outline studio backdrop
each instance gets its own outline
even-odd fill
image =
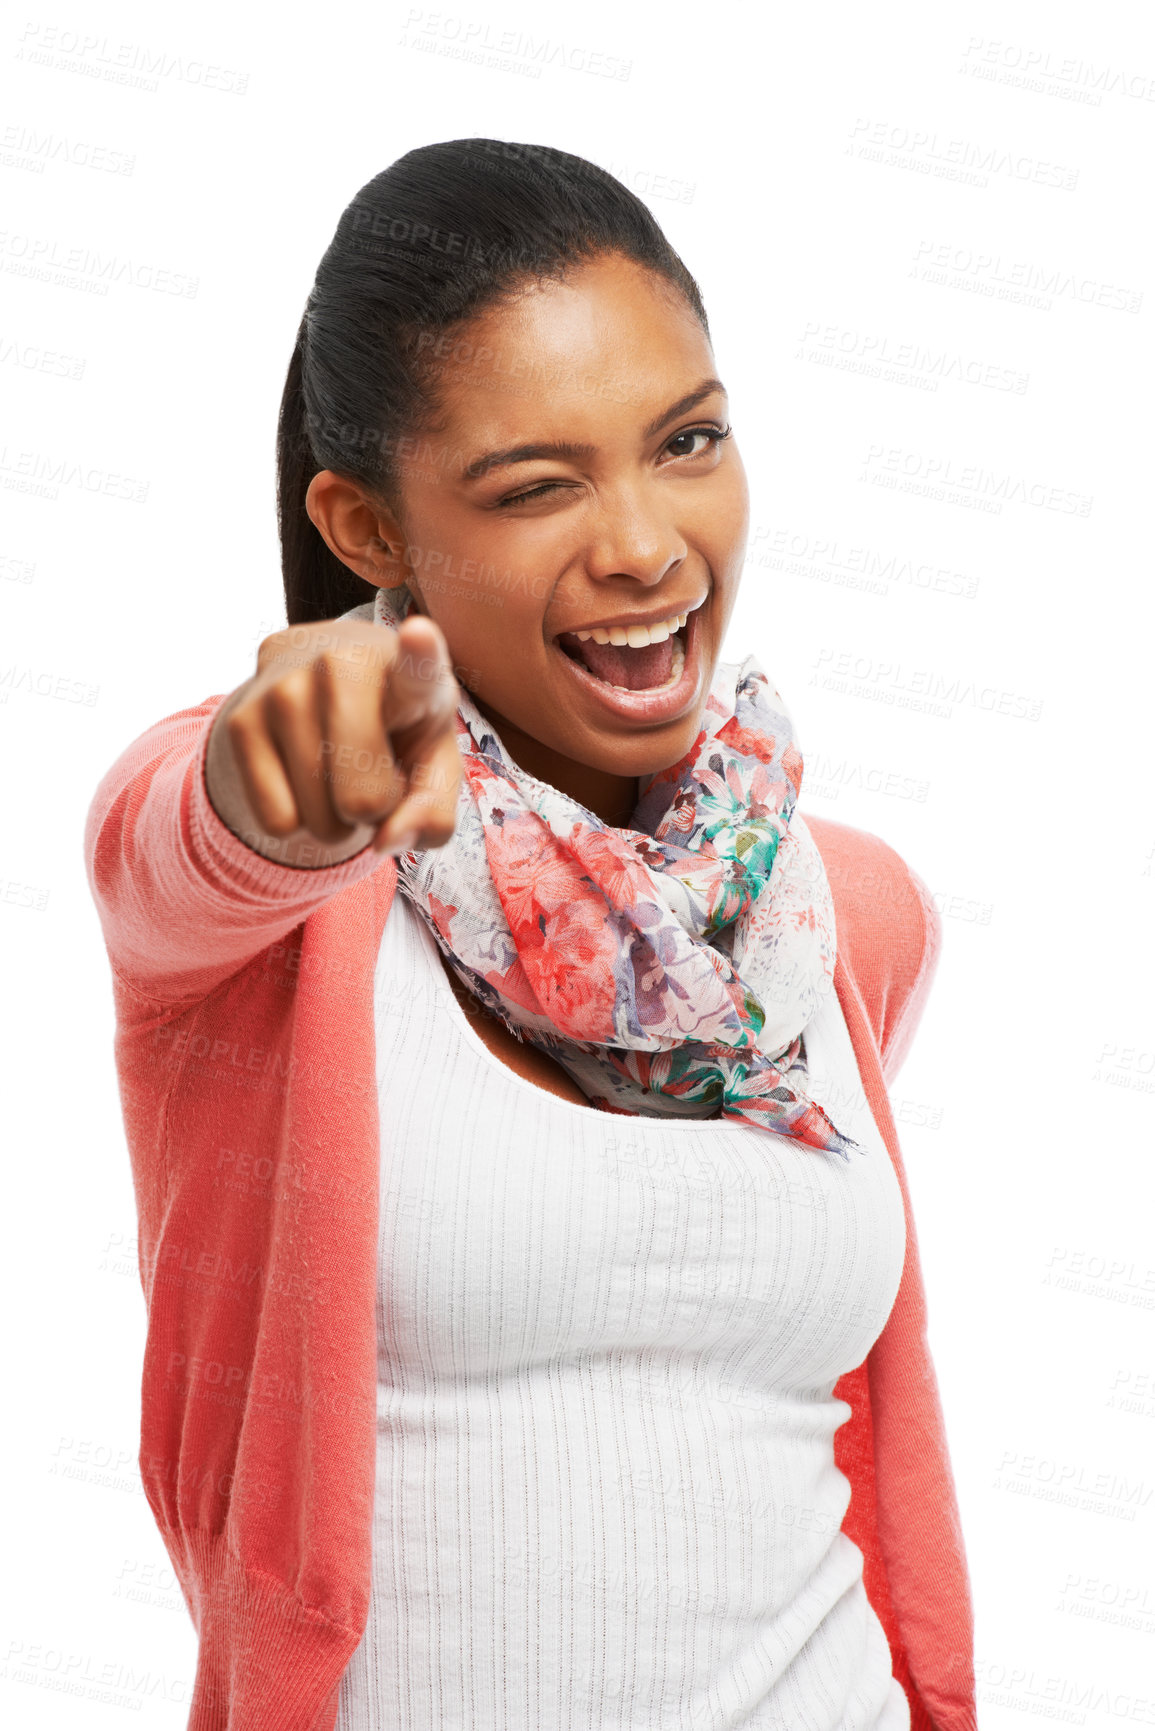
[[[983,1731],[1008,1731],[1035,1715],[1096,1728],[1155,1721],[1155,1292],[1151,940],[1155,879],[1150,658],[1155,27],[1135,5],[754,6],[499,5],[497,10],[337,4],[278,15],[216,1],[164,10],[104,1],[11,13],[4,25],[0,341],[0,709],[6,784],[0,894],[6,985],[8,1415],[3,1440],[10,1534],[0,1686],[6,1722],[34,1731],[185,1725],[196,1638],[141,1488],[137,1457],[144,1320],[131,1178],[113,1060],[111,979],[82,859],[82,823],[99,779],[152,722],[245,681],[261,640],[284,624],[275,512],[275,416],[306,294],[339,215],[364,182],[417,144],[466,137],[556,146],[602,164],[645,200],[700,284],[752,496],[751,530],[726,658],[756,653],[790,706],[805,766],[799,810],[878,835],[920,875],[942,919],[940,966],[915,1043],[890,1092],[911,1194],[975,1604],[978,1700]]]

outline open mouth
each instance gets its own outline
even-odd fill
[[[556,640],[559,648],[572,660],[577,662],[596,679],[616,690],[633,692],[662,690],[676,686],[684,670],[687,635],[686,614],[676,616],[679,621],[662,640],[637,643],[597,641],[591,633],[561,633]],[[608,632],[600,629],[597,636],[606,637]],[[625,632],[615,630],[614,635],[621,637]]]

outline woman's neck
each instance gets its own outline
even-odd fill
[[[474,695],[473,700],[476,706],[496,728],[503,744],[516,763],[529,774],[568,795],[611,827],[626,828],[639,800],[638,777],[624,777],[577,762],[547,746],[503,717]]]

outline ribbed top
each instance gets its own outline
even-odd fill
[[[833,1434],[850,1409],[831,1394],[838,1377],[863,1361],[895,1302],[906,1244],[899,1182],[868,1110],[835,994],[804,1033],[811,1091],[867,1150],[851,1162],[737,1123],[623,1117],[568,1103],[513,1074],[485,1048],[449,989],[429,929],[399,896],[382,935],[376,975],[375,1018],[382,1147],[378,1309],[378,1443],[370,1613],[365,1635],[341,1681],[337,1731],[629,1731],[747,1726],[800,1731],[908,1731],[910,1709],[891,1671],[887,1640],[862,1588],[862,1554],[840,1530],[850,1486],[834,1464]]]

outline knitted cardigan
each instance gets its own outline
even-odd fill
[[[85,861],[112,971],[116,1064],[139,1221],[139,1264],[147,1311],[139,1462],[145,1490],[200,1637],[189,1731],[333,1731],[341,1674],[362,1636],[368,1614],[375,1465],[379,1134],[373,1010],[374,963],[397,879],[393,861],[368,849],[335,866],[299,870],[262,858],[225,827],[208,799],[203,763],[219,695],[155,724],[127,749],[98,785],[85,826]],[[915,1731],[976,1731],[972,1607],[964,1546],[935,1375],[927,1344],[924,1290],[906,1180],[886,1090],[908,1048],[937,963],[942,926],[924,886],[889,846],[866,832],[807,815],[834,892],[838,954],[835,983],[869,1104],[900,1181],[908,1235],[904,1271],[890,1316],[864,1362],[835,1385],[852,1414],[835,1434],[835,1461],[852,1488],[843,1530],[863,1552],[865,1589],[886,1633]]]

